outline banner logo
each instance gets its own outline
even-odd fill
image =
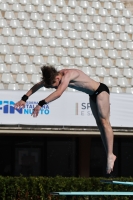
[[[91,106],[90,108],[90,103],[86,103],[82,102],[83,103],[76,103],[75,106],[75,115],[88,116],[92,115]]]
[[[17,113],[22,114],[32,114],[33,110],[36,106],[38,103],[39,102],[28,101],[26,102],[25,107],[26,108],[15,109],[14,106],[15,102],[7,100],[1,101],[0,99],[0,113],[2,110],[3,114],[13,114]],[[48,115],[50,112],[48,103],[47,105],[44,105],[41,109],[39,113],[39,114],[43,114]]]

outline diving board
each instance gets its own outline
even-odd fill
[[[133,196],[133,192],[116,192],[118,191],[114,192],[116,191],[111,192],[105,191],[88,191],[86,192],[52,192],[49,194],[53,195],[68,196]],[[124,185],[133,186],[133,182],[125,182],[121,181],[105,180],[101,180],[102,183],[111,184],[115,184]]]
[[[49,194],[53,195],[68,196],[103,196],[101,195],[108,196],[133,196],[133,192],[109,192],[105,191],[107,192],[101,191],[99,192],[95,191],[97,192],[93,191],[90,191],[86,192],[53,192]]]
[[[112,184],[116,184],[123,185],[133,186],[133,182],[126,182],[120,181],[106,180],[101,180],[102,183]]]

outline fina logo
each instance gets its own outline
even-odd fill
[[[0,100],[0,111],[3,110],[3,114],[15,114],[16,112],[20,114],[32,114],[34,107],[39,103],[37,102],[26,102],[25,108],[17,109],[14,108],[14,104],[16,104],[12,101],[5,100],[3,101]],[[43,114],[48,115],[50,113],[49,106],[50,105],[44,105],[41,109],[39,113],[39,114]]]
[[[15,112],[15,110],[20,114],[24,113],[22,112],[22,108],[20,109],[15,109],[14,106],[15,103],[12,101],[8,101],[4,100],[6,101],[0,101],[0,110],[3,110],[3,113],[6,114],[11,113],[9,114],[14,114]]]

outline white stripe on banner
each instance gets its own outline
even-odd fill
[[[84,126],[96,126],[96,124],[90,108],[89,99],[88,95],[81,92],[64,92],[60,98],[53,102],[49,104],[44,106],[41,110],[37,118],[33,118],[31,115],[33,109],[37,104],[41,100],[48,96],[52,92],[47,92],[39,91],[32,95],[29,99],[24,109],[16,110],[14,108],[14,103],[20,100],[23,95],[24,95],[24,91],[11,91],[1,91],[0,104],[0,124],[9,124],[42,125],[51,125]],[[111,93],[110,97],[111,109],[111,115],[110,117],[111,125],[115,127],[133,127],[133,94],[117,94]]]

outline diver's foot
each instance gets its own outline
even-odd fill
[[[108,156],[107,161],[107,166],[106,170],[107,174],[109,174],[113,171],[114,163],[116,159],[116,156],[113,154],[112,154]]]

